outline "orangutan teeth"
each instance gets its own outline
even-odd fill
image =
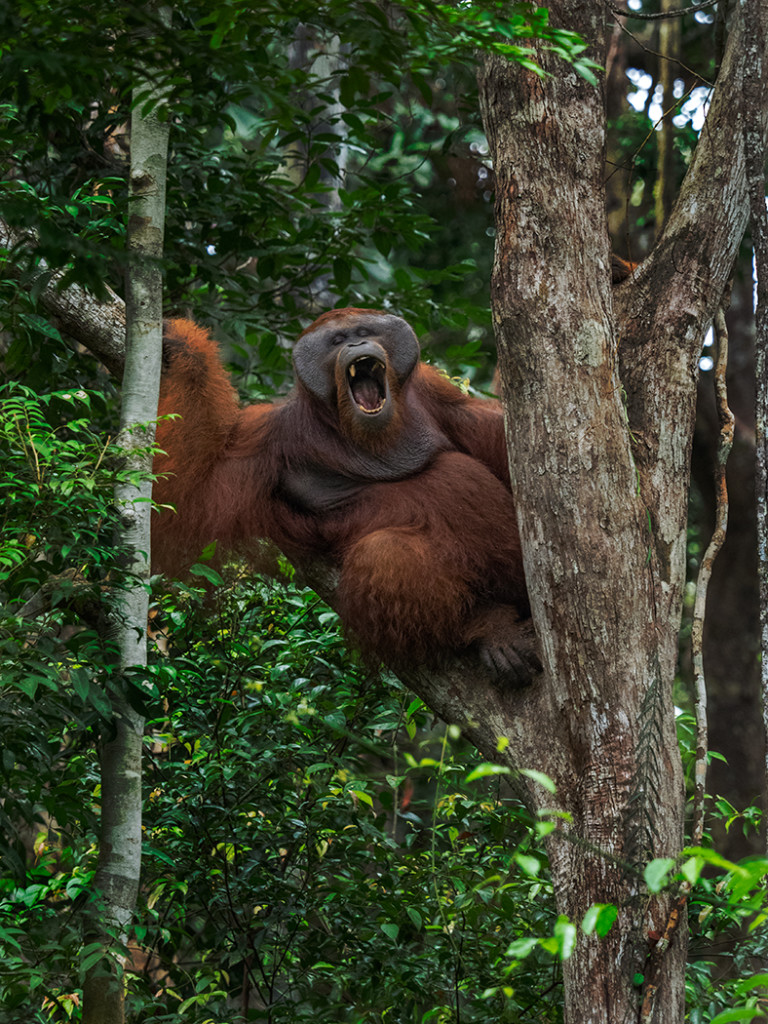
[[[366,414],[371,415],[379,413],[383,408],[386,403],[386,399],[383,399],[377,407],[373,408],[367,408],[361,405],[357,406],[361,409],[361,411]]]
[[[374,357],[367,355],[358,358],[347,367],[347,375],[349,392],[352,399],[356,404],[360,411],[370,416],[375,416],[382,411],[387,402],[386,367],[382,361]]]

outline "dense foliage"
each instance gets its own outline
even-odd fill
[[[34,254],[52,265],[69,267],[65,281],[80,281],[101,294],[106,280],[119,291],[124,257],[126,120],[132,80],[145,58],[142,39],[152,32],[152,64],[167,90],[174,115],[169,172],[166,236],[167,309],[218,323],[232,339],[258,346],[255,363],[261,374],[268,373],[276,336],[294,337],[316,303],[391,305],[412,321],[418,333],[436,326],[463,329],[472,321],[487,339],[486,283],[491,250],[481,232],[451,267],[443,254],[463,221],[492,223],[486,178],[474,158],[464,167],[470,146],[481,138],[476,104],[464,104],[461,94],[474,89],[474,45],[493,30],[503,33],[495,46],[527,61],[526,37],[541,36],[590,75],[577,38],[548,26],[546,12],[521,2],[509,12],[493,2],[466,10],[416,1],[391,5],[386,13],[376,3],[262,4],[184,2],[175,7],[170,31],[155,21],[150,8],[67,3],[55,6],[41,0],[0,11],[0,114],[4,118],[0,160],[12,171],[3,185],[3,215],[16,227],[35,226]],[[432,215],[444,189],[455,192],[463,192],[449,221]],[[464,171],[462,184],[445,169],[452,162]],[[451,300],[457,281],[464,301]],[[444,78],[434,75],[446,63]]]

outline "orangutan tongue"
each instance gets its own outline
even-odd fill
[[[381,405],[382,397],[378,383],[372,377],[356,378],[352,384],[352,392],[355,400],[359,406],[367,411],[372,411],[376,409]]]

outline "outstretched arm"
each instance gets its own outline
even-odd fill
[[[159,506],[173,506],[177,512],[164,508],[154,517],[152,542],[153,560],[159,569],[174,574],[188,567],[211,541],[220,541],[227,545],[237,540],[244,511],[250,511],[249,529],[259,531],[253,514],[260,506],[255,492],[259,476],[253,458],[258,452],[256,425],[261,411],[266,416],[270,406],[239,410],[237,394],[221,362],[218,347],[206,330],[186,320],[172,320],[165,325],[157,442],[162,452],[155,459],[154,499]],[[239,449],[237,458],[230,455],[233,443]],[[243,443],[243,434],[253,439],[251,444]]]
[[[418,386],[420,395],[440,427],[459,451],[466,453],[487,466],[496,477],[509,486],[508,459],[504,431],[503,412],[499,401],[472,397],[465,394],[442,374],[426,364],[420,364]]]

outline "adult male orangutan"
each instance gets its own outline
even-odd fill
[[[177,507],[156,517],[152,545],[159,568],[177,572],[194,561],[204,546],[215,540],[223,550],[253,538],[269,538],[292,558],[320,555],[332,558],[340,571],[335,606],[363,648],[395,668],[438,663],[442,656],[475,647],[491,673],[522,686],[540,666],[532,626],[508,472],[501,409],[497,402],[467,397],[436,370],[419,361],[419,343],[404,319],[376,310],[346,308],[323,313],[300,337],[293,352],[296,386],[282,402],[239,408],[235,391],[222,366],[216,345],[204,329],[180,319],[166,324],[160,416],[158,435],[156,502]]]

